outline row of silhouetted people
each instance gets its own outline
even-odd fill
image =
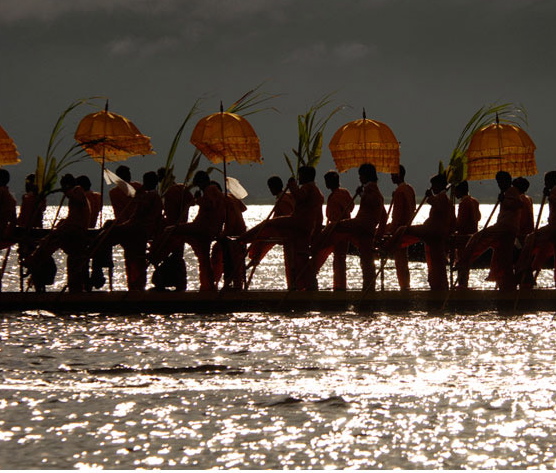
[[[354,195],[340,185],[339,173],[331,171],[323,175],[329,194],[326,200],[315,182],[316,170],[309,166],[300,166],[297,179],[290,177],[285,187],[278,176],[268,179],[268,187],[276,200],[270,216],[248,230],[243,217],[246,207],[241,200],[228,193],[203,170],[196,173],[190,186],[178,183],[163,169],[144,173],[142,183],[132,181],[128,166],[120,166],[116,172],[122,183],[109,191],[115,218],[95,230],[102,206],[100,193],[92,191],[89,177],[66,174],[60,180],[61,191],[68,206],[67,217],[55,223],[50,232],[41,232],[46,201],[39,198],[33,175],[28,176],[19,214],[16,216],[16,201],[8,189],[9,172],[0,168],[0,244],[2,249],[18,242],[21,265],[27,269],[31,283],[38,292],[53,282],[53,253],[60,248],[67,254],[67,287],[72,293],[101,287],[105,284],[104,269],[113,267],[112,248],[117,244],[123,248],[128,290],[142,291],[146,289],[148,264],[156,265],[152,280],[155,289],[185,290],[188,284],[183,245],[189,244],[198,260],[200,291],[217,290],[221,279],[225,289],[246,290],[257,265],[275,244],[283,246],[285,274],[288,290],[318,290],[318,272],[329,256],[333,258],[333,290],[344,291],[348,289],[346,257],[352,247],[359,253],[363,290],[371,292],[388,256],[393,258],[400,290],[408,290],[412,286],[407,247],[419,241],[424,243],[430,289],[448,290],[447,263],[457,270],[457,288],[467,288],[471,263],[489,248],[493,249],[489,277],[502,290],[513,290],[519,284],[531,288],[546,259],[553,255],[556,238],[556,171],[546,172],[544,194],[549,206],[548,226],[535,228],[532,200],[527,194],[529,182],[521,177],[514,179],[505,171],[497,173],[499,213],[496,222],[479,231],[480,212],[478,201],[470,195],[466,180],[454,187],[453,194],[459,201],[457,216],[444,173],[433,176],[422,203],[417,207],[414,189],[405,181],[404,166],[390,176],[396,187],[387,211],[378,184],[377,172],[373,164],[363,164],[358,170],[360,185]],[[418,226],[412,222],[424,201],[430,206],[428,218]],[[196,217],[189,220],[189,209],[198,205]],[[514,257],[516,246],[521,249],[519,260]],[[351,216],[358,200],[357,214]]]

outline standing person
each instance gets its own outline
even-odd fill
[[[193,179],[193,185],[199,189],[195,194],[195,202],[199,208],[196,216],[192,222],[182,223],[164,228],[163,234],[153,242],[149,255],[150,262],[157,265],[168,255],[186,243],[190,245],[198,259],[200,286],[200,291],[212,291],[216,289],[210,258],[211,243],[220,236],[226,215],[226,208],[225,197],[218,187],[212,183],[207,172],[198,170]]]
[[[175,176],[170,175],[170,182],[165,192],[160,194],[163,200],[165,221],[165,225],[175,225],[179,223],[184,223],[188,221],[190,208],[193,204],[194,198],[188,186],[182,183],[175,183]],[[159,168],[157,172],[159,183],[166,179],[167,168]]]
[[[15,229],[17,217],[16,212],[17,201],[10,191],[8,184],[10,180],[10,174],[6,169],[0,168],[0,248],[5,248],[11,246],[13,243],[13,234]]]
[[[478,225],[481,218],[480,206],[478,200],[473,197],[469,194],[469,186],[466,180],[459,183],[454,189],[455,196],[459,201],[455,230],[455,259],[458,260],[461,256],[464,249],[472,235],[478,231]],[[469,269],[465,273],[463,270],[459,272],[459,283],[463,286],[467,288],[469,276]]]
[[[223,290],[243,290],[246,270],[245,265],[245,244],[229,237],[236,237],[242,234],[246,231],[246,225],[242,214],[248,209],[243,202],[230,193],[225,195],[226,203],[226,215],[221,236],[212,247],[211,261],[215,284],[217,286],[223,274],[224,277]]]
[[[327,227],[329,232],[331,228],[341,220],[349,219],[354,206],[354,199],[347,189],[340,187],[340,181],[339,174],[335,171],[329,171],[324,175],[325,185],[331,192],[328,197],[326,207]],[[313,262],[319,268],[322,266],[330,254],[333,253],[333,289],[336,291],[346,291],[347,287],[346,266],[346,259],[350,241],[347,239],[336,239],[333,245],[326,245],[322,250],[315,253],[318,254],[318,259]],[[320,239],[325,238],[324,234]]]
[[[168,180],[168,185],[164,193],[160,192],[163,201],[164,215],[163,224],[164,228],[181,223],[187,223],[189,216],[189,211],[194,202],[194,198],[188,186],[182,183],[175,183],[175,177],[172,173],[167,179],[167,169],[163,167],[157,170],[159,183]],[[184,291],[187,287],[187,273],[184,255],[184,247],[182,245],[167,256],[163,262],[156,268],[153,274],[152,281],[156,289],[160,291],[166,290],[167,287],[174,287],[176,291]]]
[[[454,207],[446,192],[447,182],[445,174],[437,174],[430,179],[431,188],[426,191],[427,202],[430,206],[429,217],[420,225],[414,225],[399,228],[393,238],[393,244],[407,246],[420,240],[424,242],[428,273],[428,280],[431,290],[447,290],[449,286],[446,269],[448,245],[449,238],[455,226],[455,216]]]
[[[98,192],[90,190],[92,185],[88,176],[84,175],[80,175],[76,179],[77,184],[81,186],[84,190],[90,207],[90,220],[88,226],[90,228],[95,228],[97,223],[98,217],[100,213],[102,205],[101,200],[101,194]]]
[[[87,272],[87,261],[86,243],[88,225],[90,220],[90,208],[84,189],[78,185],[73,175],[65,174],[60,181],[61,189],[68,201],[68,212],[67,217],[59,222],[49,235],[42,239],[31,255],[25,259],[25,263],[32,271],[43,263],[60,247],[67,255],[67,279],[69,292],[81,292],[85,290],[88,277]]]
[[[523,177],[519,177],[512,180],[512,185],[518,189],[520,193],[520,199],[522,203],[522,208],[517,238],[521,249],[523,246],[527,235],[534,231],[535,227],[534,217],[533,202],[532,198],[526,193],[530,185],[529,181]]]
[[[283,188],[283,181],[279,176],[273,175],[267,181],[267,185],[270,192],[275,198],[275,202],[271,218],[288,216],[293,213],[295,206],[295,201],[291,193]],[[248,250],[249,262],[246,268],[256,267],[268,252],[274,247],[275,243],[266,241],[256,240],[250,245]],[[283,247],[284,260],[286,276],[287,278],[291,275],[290,266],[289,255],[284,246]],[[288,279],[288,286],[293,287],[293,282]]]
[[[516,271],[521,287],[530,288],[535,284],[535,278],[533,272],[538,273],[542,268],[547,259],[555,254],[556,238],[556,171],[550,171],[544,174],[544,185],[543,194],[547,200],[549,209],[548,223],[527,236],[521,253],[518,260]],[[554,264],[554,279],[556,284],[556,258]]]
[[[405,177],[406,171],[403,165],[399,165],[399,173],[391,173],[391,182],[397,186],[392,195],[392,217],[391,221],[386,228],[386,233],[393,235],[400,227],[409,225],[413,219],[416,208],[416,203],[415,192],[412,186],[405,182]],[[408,251],[407,247],[398,247],[393,252],[393,256],[400,290],[410,290],[410,276],[408,256]]]
[[[17,226],[22,227],[27,229],[32,228],[43,228],[43,219],[46,208],[46,198],[40,198],[38,194],[38,188],[35,182],[35,174],[29,174],[25,180],[25,193],[22,198],[19,214],[17,218]]]
[[[496,223],[474,234],[466,246],[456,266],[459,273],[468,271],[472,262],[489,248],[493,248],[493,253],[490,266],[490,273],[487,279],[496,281],[498,288],[502,291],[514,290],[516,286],[513,263],[513,256],[514,242],[518,233],[523,204],[520,198],[520,192],[512,183],[511,175],[504,171],[499,171],[496,175],[496,179],[500,192],[498,199],[500,210]],[[466,288],[464,277],[458,283],[459,288]]]
[[[359,210],[354,218],[343,219],[335,223],[330,223],[324,228],[315,244],[313,269],[317,274],[323,262],[323,255],[335,246],[337,242],[350,242],[359,249],[364,290],[374,290],[376,276],[374,262],[374,254],[373,241],[376,232],[384,228],[386,221],[386,212],[384,208],[384,200],[377,184],[378,179],[375,166],[371,164],[362,164],[358,172],[361,185],[358,189],[356,194],[361,196]]]
[[[311,166],[301,166],[298,171],[299,183],[293,177],[288,180],[288,188],[296,202],[292,215],[279,217],[263,222],[250,229],[239,238],[240,241],[247,243],[261,239],[280,238],[284,241],[285,251],[290,253],[291,267],[285,269],[290,272],[287,280],[292,284],[287,287],[291,290],[307,290],[314,289],[315,283],[310,270],[310,246],[316,231],[321,229],[323,218],[322,207],[325,199],[315,183],[316,170]]]
[[[106,229],[106,235],[99,251],[103,254],[105,246],[112,246],[119,244],[123,247],[124,253],[128,291],[145,291],[147,279],[147,263],[146,254],[148,242],[153,239],[162,226],[162,201],[156,189],[158,178],[156,173],[152,171],[143,174],[143,183],[134,196],[132,204],[133,211],[127,220],[122,222],[118,220],[110,227]]]
[[[17,225],[19,229],[18,244],[18,248],[20,267],[21,268],[26,257],[32,253],[36,247],[39,238],[36,234],[34,229],[42,229],[44,213],[46,209],[46,198],[38,196],[38,188],[35,182],[35,174],[29,174],[25,180],[25,193],[22,199],[19,214],[17,218]],[[56,265],[54,260],[51,255],[40,267],[34,268],[37,270],[30,274],[31,282],[37,292],[45,292],[46,286],[54,282],[56,271]],[[21,288],[23,291],[23,272],[21,272]]]

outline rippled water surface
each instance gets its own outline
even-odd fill
[[[349,313],[317,312],[219,313],[203,316],[189,313],[128,315],[87,313],[85,308],[82,313],[14,312],[1,314],[0,399],[0,462],[3,469],[49,469],[98,467],[107,469],[162,468],[322,469],[327,468],[439,469],[479,468],[556,468],[553,446],[556,442],[556,324],[553,313],[500,314],[496,313]],[[278,250],[253,279],[253,287],[274,287],[284,282]],[[421,287],[426,279],[421,266],[414,264],[413,287]],[[360,277],[355,259],[350,270],[355,285]],[[190,290],[196,283],[196,271],[190,268]],[[321,275],[324,286],[329,283],[329,267]],[[387,271],[386,284],[393,284],[391,270]],[[480,285],[485,275],[477,271],[476,280]],[[11,271],[12,285],[19,284]]]

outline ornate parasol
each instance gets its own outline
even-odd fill
[[[120,115],[108,111],[108,100],[104,110],[85,116],[78,125],[74,137],[94,160],[102,164],[101,177],[101,206],[104,192],[104,170],[106,161],[113,162],[122,161],[137,155],[155,154],[151,145],[150,138],[142,134],[136,126],[128,119]]]
[[[384,123],[366,118],[365,110],[363,110],[363,118],[345,124],[335,132],[329,144],[329,148],[334,159],[338,171],[342,172],[365,163],[372,163],[378,172],[397,173],[399,169],[400,148],[399,143],[391,129]]]
[[[17,157],[21,154],[17,150],[16,146],[13,140],[0,125],[0,166],[7,165],[16,164],[22,161]]]
[[[242,116],[228,112],[224,112],[221,104],[219,113],[212,114],[201,119],[196,125],[189,141],[212,162],[216,164],[223,163],[225,188],[227,186],[226,163],[236,161],[241,164],[262,162],[259,139],[251,124]]]
[[[480,129],[472,137],[466,152],[467,164],[467,180],[493,179],[498,171],[503,170],[508,172],[513,176],[530,176],[538,173],[534,154],[536,147],[529,135],[521,128],[514,124],[500,123],[497,115],[496,122]]]
[[[85,116],[80,122],[75,133],[75,138],[93,159],[100,163],[122,161],[132,156],[154,154],[149,137],[143,135],[135,125],[125,117],[108,111],[108,102],[104,110]]]

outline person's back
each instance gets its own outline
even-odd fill
[[[461,235],[472,235],[478,231],[478,224],[481,218],[480,205],[477,199],[468,194],[462,197],[458,207],[458,211],[456,223],[456,232]]]
[[[500,204],[500,211],[497,220],[497,225],[514,234],[515,235],[518,233],[521,216],[521,212],[523,207],[523,203],[521,199],[519,190],[514,186],[512,185],[502,192]]]
[[[68,200],[68,213],[66,218],[62,223],[62,225],[82,230],[89,228],[90,216],[90,206],[84,190],[80,185],[75,185],[65,189],[64,192]]]
[[[31,174],[26,177],[25,188],[26,191],[22,198],[19,215],[17,217],[17,225],[24,228],[43,228],[43,218],[46,207],[46,198],[39,198],[37,187],[35,184],[35,175]]]
[[[448,236],[453,232],[455,225],[455,214],[453,204],[445,192],[441,192],[428,197],[427,201],[430,205],[430,210],[428,218],[425,220],[424,224],[432,230],[443,236]]]
[[[384,208],[384,199],[380,191],[376,182],[370,181],[363,186],[359,208],[359,209],[354,219],[364,228],[368,231],[374,234],[377,228],[377,227],[385,225],[386,216],[386,212]]]
[[[126,221],[130,217],[134,210],[132,203],[133,197],[120,187],[116,186],[109,190],[109,195],[115,218],[120,222]],[[141,189],[141,183],[135,181],[131,181],[131,173],[128,166],[122,165],[116,169],[116,175],[121,179],[129,184],[136,190]]]
[[[391,230],[392,232],[402,226],[408,225],[411,221],[416,208],[416,202],[415,193],[413,187],[402,180],[397,186],[392,195],[392,211]]]
[[[168,188],[163,197],[164,211],[166,217],[169,225],[174,225],[179,223],[188,222],[189,210],[193,202],[193,196],[187,187],[183,184],[174,183]]]
[[[307,176],[300,174],[299,187],[294,181],[290,180],[290,189],[295,201],[295,206],[292,215],[298,225],[300,230],[309,232],[311,234],[322,225],[323,219],[322,207],[324,203],[324,197],[314,181],[314,176],[307,172]],[[303,166],[300,170],[305,169]],[[310,168],[312,169],[314,173],[314,168]]]
[[[215,237],[219,235],[222,229],[226,215],[226,206],[224,194],[218,188],[215,184],[208,184],[202,191],[202,195],[197,197],[196,201],[199,207],[197,214],[193,221],[208,235]]]
[[[0,240],[8,237],[16,223],[16,209],[17,203],[15,198],[11,193],[8,187],[8,183],[10,178],[8,170],[0,169]]]
[[[324,175],[326,187],[331,191],[327,199],[326,208],[326,215],[328,223],[336,222],[350,217],[351,212],[354,207],[354,200],[348,190],[340,186],[338,173],[334,171],[330,171]]]
[[[246,226],[243,214],[247,209],[247,208],[243,202],[229,193],[226,197],[226,217],[223,230],[223,235],[228,236],[237,236],[243,234],[246,230]]]

